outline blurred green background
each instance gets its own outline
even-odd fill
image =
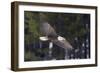
[[[52,59],[48,57],[48,50],[49,52],[48,46],[49,42],[42,42],[39,40],[39,37],[42,36],[39,30],[40,24],[40,13],[44,14],[43,15],[43,20],[47,21],[56,31],[58,35],[60,35],[67,39],[73,46],[74,48],[75,49],[71,51],[70,50],[68,55],[69,59],[75,59],[80,58],[78,59],[90,58],[90,15],[88,14],[83,14],[67,13],[59,13],[43,12],[39,12],[25,11],[24,14],[24,44],[25,49],[24,54],[24,60],[27,61],[39,61],[46,60],[50,60]],[[61,48],[55,45],[54,44],[53,50],[51,51],[53,51],[52,55],[56,60],[60,60],[65,59],[65,54],[64,49]],[[41,46],[41,42],[43,44],[42,48],[39,46]]]

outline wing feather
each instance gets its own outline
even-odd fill
[[[73,49],[72,45],[66,40],[56,40],[58,39],[51,41],[58,46],[63,48],[66,49],[71,49],[69,50]]]

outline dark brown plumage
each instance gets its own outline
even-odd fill
[[[42,34],[42,35],[47,37],[48,39],[49,40],[58,46],[63,48],[66,49],[72,49],[73,47],[72,46],[65,38],[58,35],[57,34],[53,27],[46,21],[42,18],[44,18],[44,15],[42,14],[40,14],[40,31]]]

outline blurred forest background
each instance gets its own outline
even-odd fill
[[[66,59],[65,57],[66,55],[68,60],[69,59],[85,59],[90,58],[90,15],[88,14],[84,14],[68,13],[59,13],[43,12],[39,12],[25,11],[24,14],[24,45],[25,49],[24,54],[24,61],[40,61],[56,59],[57,60],[62,60]],[[48,49],[49,44],[48,40],[47,42],[42,42],[42,48],[41,45],[41,40],[40,42],[39,38],[41,35],[39,31],[40,19],[40,13],[44,14],[45,18],[44,19],[56,30],[57,34],[62,36],[68,40],[71,45],[72,45],[74,49],[73,50],[69,50],[67,54],[67,56],[65,51],[63,48],[59,47],[56,45],[55,44],[52,50],[52,58],[50,58],[48,54],[49,52],[49,47]]]

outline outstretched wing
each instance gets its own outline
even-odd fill
[[[42,35],[49,36],[57,36],[57,34],[53,27],[47,22],[47,19],[45,14],[41,13],[39,13],[40,17],[40,33],[41,31]]]
[[[53,28],[48,22],[43,22],[45,23],[41,23],[40,26],[40,31],[43,35],[50,36],[57,36],[57,34],[55,30]]]
[[[69,49],[69,50],[73,49],[72,45],[66,40],[59,40],[55,39],[57,40],[52,40],[53,43],[58,46],[65,49]]]

